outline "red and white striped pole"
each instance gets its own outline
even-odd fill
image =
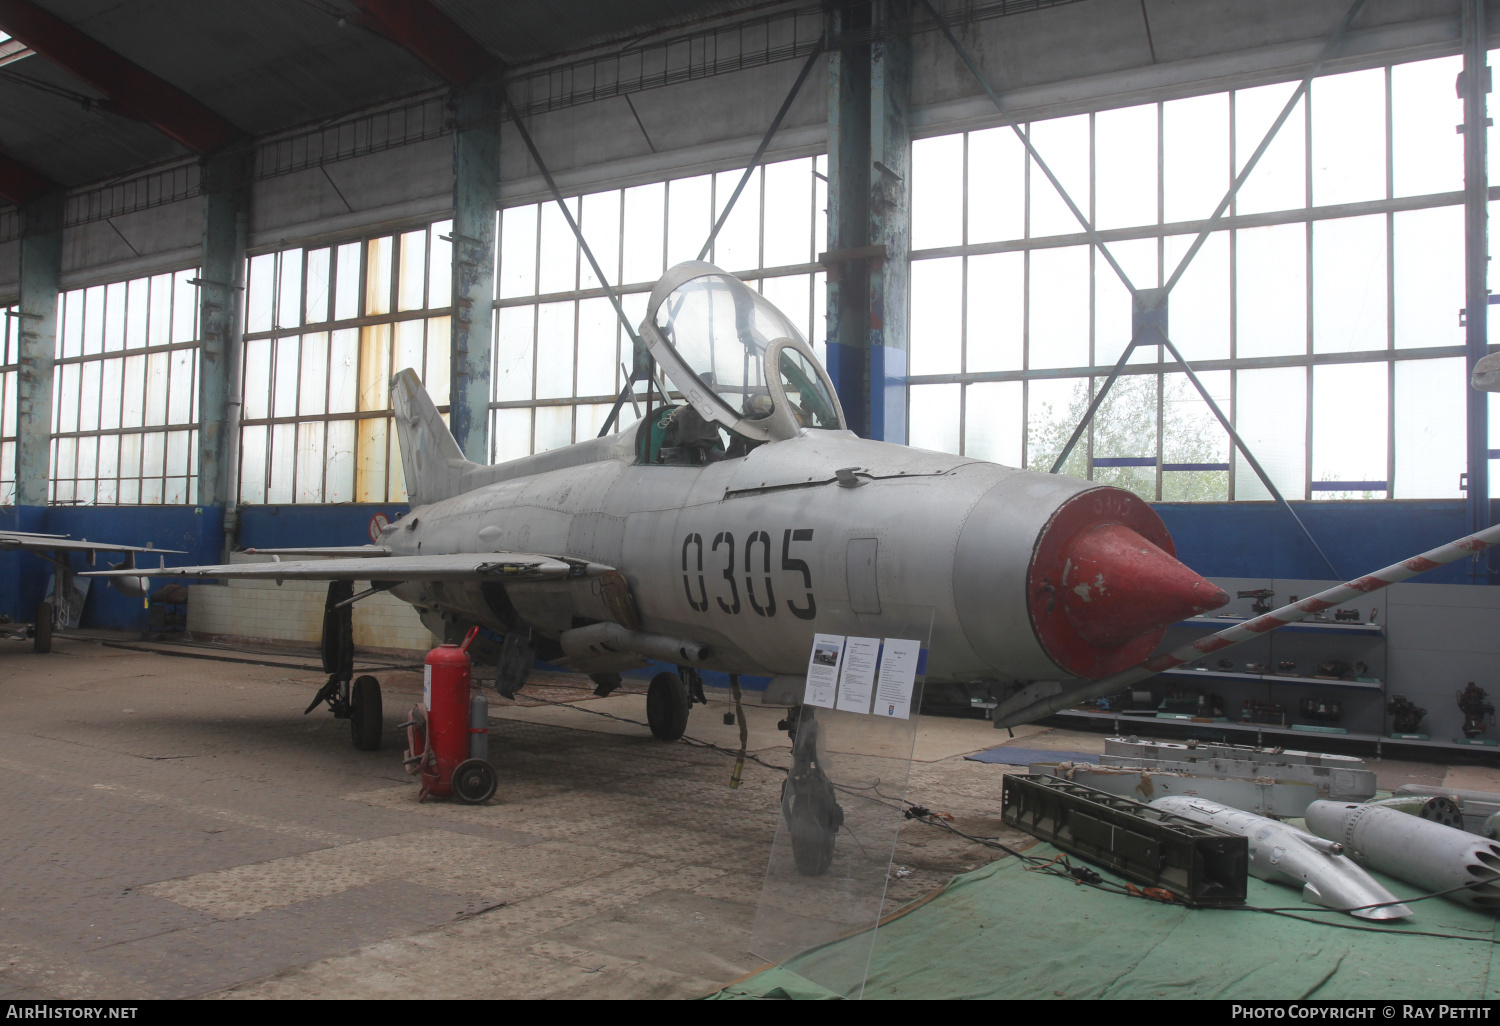
[[[1135,667],[1041,700],[1015,711],[995,716],[995,727],[1006,727],[1032,721],[1087,700],[1118,692],[1129,685],[1161,672],[1251,639],[1324,610],[1500,544],[1500,524],[1269,612],[1150,659]]]

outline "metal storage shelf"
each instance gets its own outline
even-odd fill
[[[1277,628],[1277,632],[1308,633],[1346,633],[1384,636],[1384,625],[1376,623],[1330,623],[1301,621]],[[1184,626],[1198,628],[1220,630],[1245,623],[1250,618],[1230,617],[1205,617],[1190,618],[1173,625],[1179,627]]]
[[[1383,687],[1383,682],[1363,682],[1351,680],[1242,672],[1207,669],[1176,669],[1163,671],[1160,676],[1236,679],[1250,681],[1260,681],[1276,684],[1341,687],[1380,691]]]
[[[1455,743],[1451,741],[1395,739],[1388,736],[1350,732],[1339,734],[1295,730],[1290,727],[1236,721],[1218,722],[1196,722],[1191,720],[1159,719],[1153,716],[1132,716],[1117,712],[1100,712],[1070,708],[1054,713],[1059,718],[1090,722],[1109,721],[1115,733],[1141,733],[1144,726],[1150,724],[1149,730],[1218,730],[1245,735],[1255,735],[1258,746],[1263,736],[1298,739],[1300,743],[1297,747],[1316,748],[1332,742],[1351,742],[1372,745],[1378,758],[1385,746],[1454,752],[1460,751],[1493,759],[1500,758],[1500,748]]]

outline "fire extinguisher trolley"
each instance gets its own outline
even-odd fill
[[[408,773],[421,775],[422,786],[419,798],[453,796],[466,803],[482,803],[492,797],[497,787],[497,774],[488,758],[488,700],[477,694],[471,695],[471,663],[467,651],[479,631],[471,628],[462,645],[444,644],[429,651],[424,662],[424,702],[413,707],[406,725],[408,741],[405,764]]]

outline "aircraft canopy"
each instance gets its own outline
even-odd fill
[[[644,329],[653,355],[682,394],[705,418],[752,437],[784,437],[799,428],[844,428],[838,401],[827,375],[795,325],[769,301],[735,277],[705,263],[694,262],[675,266],[656,287]]]

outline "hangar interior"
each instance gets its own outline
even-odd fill
[[[1162,0],[658,0],[632,5],[454,0],[0,0],[0,528],[179,549],[163,566],[269,561],[244,549],[372,545],[411,511],[390,380],[413,368],[468,461],[496,464],[631,430],[652,405],[630,333],[667,270],[706,259],[775,304],[826,368],[849,428],[861,437],[1117,487],[1147,503],[1169,530],[1177,558],[1233,597],[1214,623],[1172,626],[1167,647],[1276,606],[1485,529],[1494,523],[1490,394],[1469,385],[1490,344],[1486,86],[1500,15],[1482,0],[1269,0],[1256,4]],[[394,755],[325,750],[334,725],[277,713],[295,688],[315,688],[326,586],[308,580],[194,580],[171,609],[92,580],[56,637],[62,671],[13,643],[3,673],[20,703],[9,766],[35,760],[23,804],[66,846],[81,838],[59,807],[97,818],[113,855],[66,880],[49,877],[41,848],[12,853],[41,909],[13,932],[0,996],[415,996],[445,993],[422,972],[476,938],[520,953],[494,980],[471,949],[451,993],[463,996],[687,996],[715,989],[759,964],[743,944],[777,814],[778,766],[756,765],[722,806],[722,752],[630,747],[632,729],[552,707],[589,696],[541,662],[509,718],[495,806],[423,806],[424,836],[397,825]],[[1157,721],[1129,721],[1130,704],[1068,708],[1011,736],[1063,754],[1096,751],[1103,732],[1353,751],[1380,765],[1380,781],[1500,791],[1494,759],[1453,696],[1470,682],[1495,687],[1497,568],[1481,553],[1357,603],[1357,614],[1254,641],[1231,666],[1202,660],[1142,683]],[[965,831],[1017,841],[998,821],[1000,772],[961,757],[1006,740],[982,721],[1005,695],[932,687],[924,720],[909,794],[949,802]],[[442,641],[405,601],[380,593],[352,607],[353,645],[392,695],[421,694],[419,656]],[[902,828],[886,909],[988,863],[997,851],[919,823]],[[167,832],[230,829],[233,851],[174,848],[154,876],[129,860],[137,805]],[[57,583],[49,562],[0,550],[0,614],[25,623]],[[711,697],[693,732],[741,754],[724,673],[702,672]],[[261,759],[319,782],[235,801]],[[770,751],[788,755],[771,701],[737,711]],[[83,929],[84,878],[131,882]],[[1398,694],[1426,712],[1422,727],[1399,731],[1390,704]],[[670,807],[685,832],[653,846],[651,819]],[[447,877],[425,881],[427,847],[453,855]],[[173,661],[187,642],[230,662]],[[48,729],[93,752],[70,763]],[[589,854],[615,881],[590,891]],[[668,901],[650,883],[672,873],[683,883]],[[576,931],[538,941],[537,917]],[[633,678],[611,702],[645,704]],[[242,960],[260,929],[272,949]],[[283,866],[273,886],[246,867]]]

